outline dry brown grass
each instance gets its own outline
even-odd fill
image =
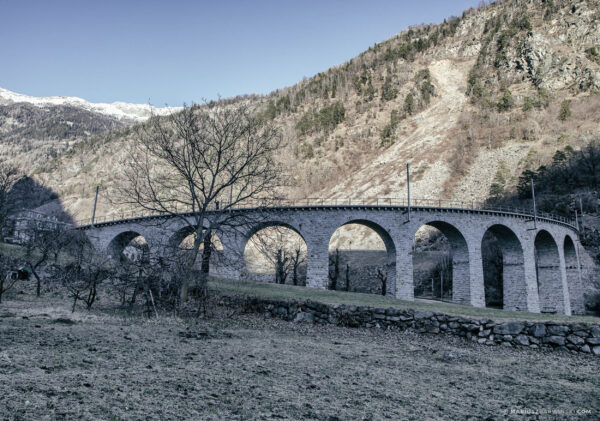
[[[157,320],[118,316],[99,312],[69,314],[66,306],[58,299],[48,308],[38,301],[23,297],[0,306],[0,404],[3,419],[153,419],[170,420],[193,419],[219,420],[280,419],[295,420],[390,419],[422,420],[471,419],[523,419],[522,415],[511,414],[510,410],[561,411],[539,419],[596,419],[600,413],[599,376],[596,357],[479,346],[454,338],[375,329],[351,329],[326,326],[301,325],[239,313],[227,319],[219,309],[210,320],[184,320],[168,317]],[[60,323],[59,317],[69,317],[75,324]]]

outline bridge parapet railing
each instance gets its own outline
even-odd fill
[[[374,198],[349,198],[303,198],[295,199],[283,198],[259,200],[247,200],[232,206],[212,204],[208,209],[209,211],[220,210],[253,209],[258,208],[281,207],[336,207],[359,206],[382,207],[409,207],[409,201],[405,198],[380,197]],[[534,215],[533,209],[528,209],[500,206],[494,206],[484,202],[440,199],[421,199],[417,198],[410,200],[410,208],[420,208],[449,209],[471,211],[485,211],[515,214],[562,222],[577,228],[576,220],[539,211]],[[152,217],[171,214],[171,212],[131,211],[126,211],[96,217],[94,223],[99,224],[123,220]],[[192,209],[176,208],[172,212],[181,214],[193,213]],[[88,225],[92,223],[91,219],[76,220],[77,225]]]

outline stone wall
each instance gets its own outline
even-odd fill
[[[359,306],[331,305],[310,301],[306,302],[273,300],[251,297],[239,297],[223,296],[223,305],[242,305],[246,311],[256,312],[290,321],[335,325],[349,327],[413,330],[419,333],[440,334],[447,334],[459,336],[482,345],[495,346],[517,347],[534,349],[557,350],[585,353],[600,356],[600,325],[578,323],[536,322],[525,321],[495,322],[487,318],[475,319],[453,316],[427,311],[417,311],[410,309],[376,308]]]

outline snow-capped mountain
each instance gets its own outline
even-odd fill
[[[126,119],[136,121],[143,121],[148,119],[152,114],[157,115],[165,115],[178,110],[182,107],[168,107],[160,108],[145,104],[134,104],[122,102],[104,103],[91,103],[83,99],[76,97],[55,96],[49,97],[33,97],[17,93],[1,88],[0,89],[0,105],[7,105],[15,103],[28,103],[40,107],[44,107],[58,105],[63,105],[81,108],[90,111],[112,116],[121,119]]]

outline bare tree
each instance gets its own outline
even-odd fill
[[[217,202],[224,211],[253,199],[265,200],[273,196],[281,181],[280,170],[274,161],[275,153],[282,144],[282,137],[278,129],[268,121],[259,117],[248,106],[241,103],[226,105],[210,103],[203,107],[193,105],[167,117],[152,117],[148,123],[139,128],[132,147],[129,152],[129,164],[125,174],[126,182],[121,189],[121,200],[132,207],[179,218],[195,232],[194,242],[186,266],[192,269],[207,233],[211,233],[224,224],[233,223],[235,216],[231,213],[221,211],[219,220],[212,219],[210,227],[204,227],[208,210],[217,208]],[[189,279],[183,279],[181,290],[181,302],[185,301],[188,295]],[[181,215],[181,211],[192,212],[191,220]]]
[[[64,265],[59,262],[55,264],[50,268],[51,276],[53,280],[59,282],[66,288],[73,299],[72,311],[74,312],[78,301],[83,301],[89,311],[98,298],[98,289],[103,282],[113,277],[115,273],[115,268],[110,260],[97,254],[83,232],[73,234],[69,243],[70,249],[70,262]]]
[[[381,294],[382,296],[386,296],[387,290],[387,271],[380,269],[382,268],[377,268],[377,279],[380,281],[381,285]]]
[[[300,277],[299,270],[301,265],[306,262],[307,254],[307,250],[303,239],[297,234],[284,227],[277,226],[264,229],[256,233],[251,240],[251,247],[258,252],[260,258],[264,259],[265,263],[269,265],[275,269],[275,282],[281,284],[285,284],[290,274],[292,275],[292,283],[297,286],[300,282]]]
[[[345,275],[346,281],[345,287],[345,291],[350,291],[350,267],[348,263],[346,265]]]
[[[15,286],[15,285],[21,278],[22,273],[18,269],[21,263],[21,262],[14,258],[6,256],[0,254],[0,303],[2,302],[2,298],[4,294]]]
[[[340,257],[339,250],[337,247],[334,254],[329,256],[329,289],[333,290],[337,290],[337,283],[339,276],[340,270],[339,272]]]
[[[307,255],[306,251],[303,251],[299,245],[293,251],[290,259],[290,263],[292,271],[292,281],[295,286],[299,285],[299,269],[302,264],[306,263]]]
[[[41,287],[42,279],[40,270],[46,266],[52,261],[57,264],[59,253],[68,246],[74,238],[74,234],[68,230],[67,226],[61,224],[57,224],[52,229],[32,225],[28,231],[26,237],[27,239],[24,245],[25,251],[25,260],[32,274],[36,280],[36,295],[39,297],[41,293]]]
[[[8,219],[9,214],[15,209],[12,209],[12,205],[8,199],[9,193],[16,182],[22,178],[22,175],[18,168],[14,166],[0,162],[0,238],[4,238],[6,228],[7,228]]]

